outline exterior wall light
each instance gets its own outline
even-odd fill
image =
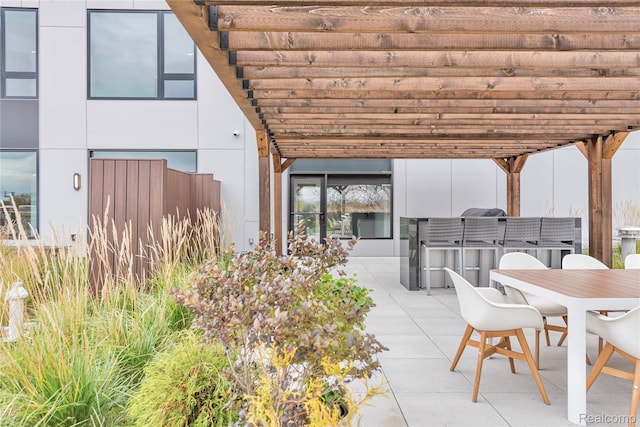
[[[74,173],[73,176],[73,188],[77,191],[79,191],[81,187],[81,175],[78,173]]]

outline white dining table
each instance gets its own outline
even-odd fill
[[[586,311],[591,310],[628,310],[640,305],[640,270],[609,269],[595,270],[580,269],[516,270],[498,270],[490,270],[491,280],[555,302],[567,307],[568,321],[567,360],[567,417],[570,422],[580,425],[586,425],[587,414],[586,401]]]

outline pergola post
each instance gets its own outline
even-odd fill
[[[519,156],[503,159],[498,158],[494,160],[499,167],[507,174],[507,192],[506,196],[507,206],[507,216],[520,216],[520,197],[521,199],[520,173],[527,159],[527,155],[521,155]]]
[[[270,226],[271,220],[270,215],[271,211],[270,200],[270,177],[269,154],[267,136],[265,130],[256,130],[256,137],[258,150],[259,184],[259,230],[262,234],[264,232],[267,238],[270,238]]]
[[[282,172],[286,170],[296,159],[288,159],[281,163],[281,157],[278,153],[273,153],[272,156],[274,171],[274,244],[277,255],[282,255],[282,249],[283,236],[282,223]]]
[[[588,161],[589,222],[589,254],[598,259],[608,266],[612,267],[612,230],[613,226],[612,219],[612,174],[611,165],[613,156],[627,136],[629,132],[621,132],[611,135],[605,140],[601,137],[594,138],[585,143],[580,143],[576,145],[586,157]]]

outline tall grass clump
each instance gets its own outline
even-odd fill
[[[162,236],[150,236],[148,245],[135,254],[129,228],[119,229],[107,217],[95,222],[89,232],[89,245],[83,248],[84,238],[73,242],[52,241],[51,247],[43,246],[38,237],[29,240],[26,233],[14,237],[18,239],[12,247],[0,246],[0,260],[4,268],[0,272],[0,290],[5,290],[10,283],[21,280],[29,293],[27,320],[32,326],[24,338],[14,343],[0,343],[0,426],[118,426],[131,425],[126,414],[127,400],[144,378],[144,369],[153,358],[176,340],[176,332],[188,327],[192,319],[188,309],[177,304],[167,289],[171,287],[185,287],[195,266],[189,251],[194,228],[174,219],[167,219],[161,230]],[[96,254],[93,260],[102,285],[99,292],[90,283],[86,253]],[[137,275],[133,265],[137,257],[148,267],[146,277]],[[210,243],[197,243],[201,252],[216,253]]]
[[[164,351],[157,354],[145,368],[145,378],[130,400],[127,412],[133,426],[140,427],[173,426],[226,427],[237,419],[237,415],[228,404],[231,399],[231,385],[224,377],[222,373],[228,366],[228,360],[221,345],[201,345],[201,334],[194,330],[186,330],[179,334],[179,340]]]

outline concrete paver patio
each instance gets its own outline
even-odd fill
[[[357,274],[358,284],[373,289],[372,296],[376,304],[367,318],[367,327],[389,350],[378,355],[383,371],[371,383],[382,383],[387,390],[387,396],[377,396],[363,409],[359,425],[364,427],[499,426],[574,426],[566,418],[566,343],[561,347],[554,346],[560,334],[552,333],[552,345],[548,348],[541,336],[540,375],[552,403],[548,406],[543,403],[526,364],[516,360],[516,375],[510,372],[506,358],[495,355],[484,362],[478,401],[473,404],[471,397],[476,366],[476,352],[468,347],[454,373],[449,368],[465,327],[465,323],[460,316],[455,290],[451,288],[434,288],[430,297],[423,291],[409,291],[399,282],[399,258],[351,257],[345,271]],[[588,394],[588,426],[626,426],[626,420],[618,417],[628,415],[631,393],[631,382],[601,374]],[[597,357],[597,337],[589,335],[587,351],[592,361]],[[631,364],[614,355],[613,363],[631,370]],[[533,331],[525,331],[531,348],[534,342]],[[552,323],[561,320],[551,319]]]

